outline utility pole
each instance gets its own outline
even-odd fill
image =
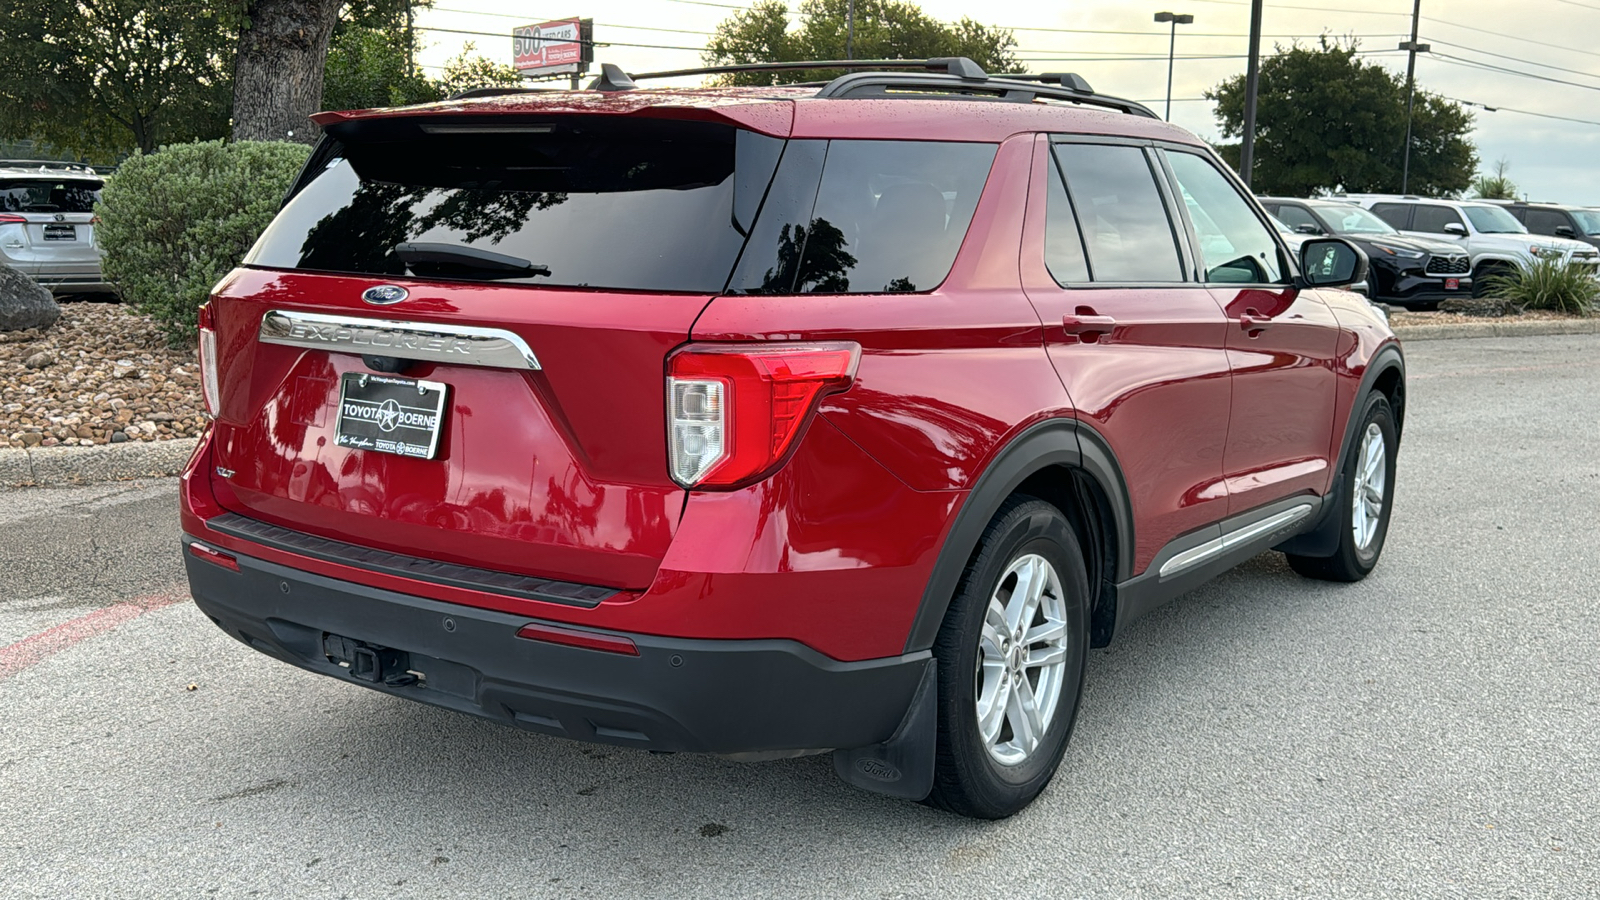
[[[853,59],[854,12],[854,0],[850,0],[847,4],[847,32],[846,59]]]
[[[1239,174],[1247,187],[1251,185],[1253,165],[1259,75],[1263,6],[1264,0],[1252,0],[1246,92]]]
[[[408,76],[415,73],[414,58],[413,8],[408,4],[405,11],[406,64]]]
[[[1418,43],[1418,36],[1421,0],[1414,0],[1414,7],[1410,40],[1399,45],[1398,49],[1409,51],[1406,84],[1407,97],[1406,110],[1406,133],[1403,154],[1403,165],[1401,193],[1406,194],[1409,188],[1409,168],[1411,155],[1414,99],[1414,75],[1417,52],[1429,52],[1431,45]]]
[[[1171,22],[1171,35],[1169,45],[1169,68],[1167,84],[1166,107],[1165,121],[1171,122],[1171,113],[1173,70],[1175,55],[1175,42],[1176,28],[1178,24],[1192,24],[1194,20],[1193,14],[1179,14],[1163,11],[1155,14],[1154,21],[1158,23]]]

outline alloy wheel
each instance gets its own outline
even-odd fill
[[[991,756],[1005,766],[1015,766],[1027,760],[1043,740],[1062,698],[1069,637],[1062,584],[1055,568],[1044,557],[1032,553],[1013,560],[999,580],[987,608],[980,638],[975,697],[979,735]]]

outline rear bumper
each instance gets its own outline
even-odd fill
[[[638,649],[638,656],[560,645],[516,637],[529,617],[431,600],[334,579],[237,554],[238,573],[194,557],[185,538],[185,563],[196,605],[230,635],[271,656],[309,670],[399,696],[562,737],[654,750],[720,753],[815,750],[862,747],[887,740],[899,725],[931,660],[928,652],[857,662],[839,662],[791,640],[694,640],[625,633]],[[421,683],[402,685],[362,680],[331,660],[324,645],[327,634],[409,654],[409,667],[425,675]]]

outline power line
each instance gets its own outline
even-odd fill
[[[1600,128],[1600,121],[1589,120],[1536,112],[1496,105],[1490,105],[1447,97],[1442,98],[1462,105],[1479,107],[1491,112],[1508,112],[1543,118],[1596,126]]]
[[[1379,10],[1342,8],[1315,6],[1305,6],[1276,3],[1270,8],[1281,9],[1316,11],[1355,14],[1378,15],[1411,17],[1411,13]],[[1203,2],[1244,6],[1249,5],[1248,0],[1192,0],[1192,2]]]
[[[1481,54],[1510,60],[1553,70],[1595,78],[1600,78],[1600,74],[1574,69],[1561,67],[1509,55],[1497,53],[1466,45],[1457,44],[1442,40],[1431,38],[1429,40],[1433,43]]]
[[[1447,20],[1436,19],[1428,16],[1421,16],[1422,20],[1430,23],[1448,26],[1481,33],[1496,37],[1510,39],[1547,47],[1591,56],[1600,57],[1600,52],[1593,51],[1527,38],[1519,37],[1508,33],[1464,25]]]
[[[1453,56],[1433,51],[1428,54],[1430,58],[1465,66],[1547,82],[1576,87],[1591,90],[1600,91],[1600,85],[1589,85],[1522,71],[1492,64]]]
[[[531,24],[541,21],[554,21],[547,19],[540,19],[520,15],[448,8],[444,7],[434,6],[426,8],[432,11],[503,18]],[[645,26],[627,25],[597,22],[598,27],[703,35],[712,35],[715,33],[705,31]]]
[[[611,41],[591,41],[592,46],[603,47],[608,46],[676,50],[702,52],[707,48]],[[417,25],[416,30],[420,31],[500,38],[509,38],[513,36],[509,33],[493,32],[487,32]],[[578,40],[573,43],[584,43]]]

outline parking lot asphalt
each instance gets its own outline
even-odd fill
[[[758,764],[649,754],[561,741],[398,700],[279,664],[223,636],[182,595],[173,482],[0,493],[0,898],[179,897],[1306,897],[1575,898],[1600,892],[1600,553],[1593,533],[1600,486],[1600,335],[1430,342],[1408,349],[1412,388],[1386,557],[1366,583],[1334,586],[1301,579],[1269,552],[1134,625],[1112,648],[1092,653],[1081,715],[1061,772],[1035,806],[1006,822],[980,823],[856,791],[835,780],[827,757]]]

